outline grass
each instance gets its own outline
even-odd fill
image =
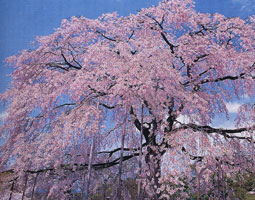
[[[245,199],[246,200],[255,200],[255,194],[246,194]]]

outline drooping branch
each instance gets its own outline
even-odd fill
[[[185,124],[179,123],[182,125],[179,127],[174,129],[173,131],[175,132],[180,130],[191,129],[194,131],[204,132],[209,134],[214,133],[220,134],[226,138],[230,138],[235,139],[233,138],[239,139],[251,141],[251,138],[249,137],[233,135],[231,134],[235,134],[245,132],[250,130],[255,127],[242,128],[232,129],[214,128],[210,126],[206,125],[202,126],[203,125],[198,125],[193,123]]]
[[[142,144],[143,138],[143,129],[141,129],[140,140],[139,158],[139,164],[138,162],[139,168],[139,175],[141,178],[142,172],[142,152],[143,142]],[[142,184],[141,180],[139,180],[138,185],[138,195],[137,199],[140,200],[141,198],[141,190]],[[143,104],[142,106],[141,115],[141,126],[143,126],[144,116],[144,112],[143,114],[144,108]]]
[[[247,76],[251,76],[253,79],[254,77],[250,75],[250,72],[255,69],[254,68],[255,63],[250,67],[250,71],[247,72],[243,72],[237,75],[228,75],[212,79],[207,79],[209,78],[199,81],[201,82],[196,83],[197,86],[208,83],[215,83],[228,80],[232,80],[233,81],[239,79],[244,79],[246,75]],[[200,77],[205,74],[212,69],[214,68],[210,67],[208,69],[200,73],[197,77]],[[199,58],[202,58],[208,56],[208,54],[205,54],[201,56],[196,58],[194,61],[199,61]],[[190,81],[188,81],[184,83],[180,83],[184,86],[190,86],[188,85],[192,82]]]
[[[26,170],[25,173],[30,174],[38,174],[47,172],[52,171],[50,172],[55,172],[60,169],[63,169],[69,171],[74,171],[74,167],[76,170],[77,171],[81,171],[86,170],[88,169],[88,165],[87,163],[83,164],[79,164],[76,163],[72,164],[63,164],[56,168],[52,167],[49,167],[36,170]],[[120,158],[117,158],[110,162],[98,163],[92,165],[92,168],[95,170],[100,170],[115,166],[116,165],[118,165],[120,161]],[[127,161],[135,157],[139,156],[139,153],[134,153],[129,155],[123,156],[123,162],[126,161]],[[10,170],[0,172],[0,174],[8,172],[9,173],[14,173],[16,172],[12,169],[8,169]],[[11,181],[13,184],[13,181],[16,181],[18,177],[14,177]]]
[[[28,176],[30,174],[25,173],[25,184],[23,190],[22,196],[22,200],[24,200],[25,196],[25,193],[27,188]]]
[[[85,190],[84,194],[82,198],[82,199],[87,200],[88,200],[89,188],[90,184],[91,174],[92,173],[91,170],[94,159],[94,151],[96,143],[96,134],[98,133],[93,133],[92,128],[91,128],[90,132],[91,132],[90,134],[92,135],[91,140],[92,138],[92,142],[90,150],[89,161],[88,169],[87,180],[86,188],[84,188]],[[99,99],[97,99],[97,104],[96,109],[99,110]]]
[[[113,160],[114,161],[99,163],[93,164],[92,167],[95,170],[99,170],[111,167],[119,164],[120,158],[117,158]],[[87,163],[83,164],[77,164],[75,163],[71,165],[64,165],[64,164],[60,166],[61,168],[61,169],[73,171],[74,167],[76,167],[76,170],[79,171],[86,170],[88,168],[88,164]],[[36,170],[27,170],[26,172],[33,174],[56,170],[55,168],[49,167],[51,168],[47,168]],[[137,156],[139,156],[139,153],[134,153],[129,155],[123,156],[123,161],[126,161]]]
[[[35,187],[37,183],[37,179],[39,174],[36,174],[34,180],[32,189],[31,200],[35,199],[34,198],[34,195]]]
[[[213,79],[205,79],[199,82],[199,84],[203,84],[211,82],[219,82],[227,80],[231,80],[244,79],[246,75],[249,76],[250,76],[250,74],[254,69],[255,71],[255,63],[253,63],[252,66],[249,67],[249,71],[245,72],[242,72],[237,75],[228,75],[221,77],[220,77]]]
[[[109,154],[108,158],[109,156],[109,158],[112,157],[113,154],[121,150],[120,146],[119,148],[113,149],[115,150],[107,151],[102,151],[97,153],[100,154]],[[133,151],[131,152],[136,152],[140,150],[140,147],[136,147],[138,148],[131,148],[133,149],[128,148],[124,148],[123,151],[129,151],[127,152]],[[149,145],[147,143],[143,143],[142,146],[143,147]]]
[[[233,76],[229,75],[221,77],[214,79],[207,79],[203,80],[198,84],[204,84],[210,82],[218,82],[228,80],[236,80],[241,78],[242,79],[245,77],[243,76],[247,73],[242,72],[244,73],[240,73],[239,75]]]
[[[121,140],[121,149],[120,153],[119,170],[118,177],[117,194],[117,198],[120,199],[121,199],[122,182],[122,171],[123,157],[125,141],[127,121],[127,115],[128,111],[127,110],[127,106],[125,106],[124,117],[123,127],[122,131]]]
[[[241,158],[245,159],[245,161],[241,161],[237,163],[236,162],[232,162],[228,160],[220,159],[219,157],[215,157],[215,161],[219,162],[223,164],[225,164],[229,166],[235,167],[236,166],[241,166],[243,164],[248,163],[252,163],[252,160],[247,159],[249,158],[243,157]],[[191,160],[197,161],[198,162],[202,162],[206,156],[197,155],[193,155],[188,152],[185,147],[181,147],[183,148],[181,149],[183,153],[187,155],[190,159]]]

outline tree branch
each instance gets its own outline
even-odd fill
[[[245,128],[230,129],[214,128],[212,127],[207,125],[203,126],[192,123],[186,124],[182,124],[181,122],[181,127],[174,129],[175,132],[180,130],[191,129],[194,131],[204,132],[209,134],[212,133],[217,133],[225,137],[226,138],[232,138],[247,140],[250,142],[251,142],[251,138],[250,137],[238,136],[234,135],[230,135],[228,134],[233,134],[240,133],[248,131],[252,128],[254,128],[255,127]]]
[[[108,109],[112,109],[116,108],[117,105],[113,106],[102,103],[100,103],[98,104]]]
[[[116,149],[109,151],[102,151],[97,153],[100,154],[109,154],[109,158],[110,157],[115,153],[121,150],[121,148],[116,148]],[[128,148],[124,148],[124,151],[128,151],[132,150],[134,153],[134,151],[138,151],[141,149],[138,147],[136,148],[131,148],[133,149]],[[149,144],[145,143],[141,145],[143,146],[142,147],[146,146],[147,145]]]
[[[103,38],[108,39],[108,40],[116,42],[117,40],[104,35],[104,34],[97,30],[96,33],[100,34]]]
[[[74,65],[73,65],[69,62],[67,60],[63,53],[61,53],[61,57],[62,56],[64,60],[66,65],[67,65],[71,68],[74,68],[79,70],[82,68],[80,66],[78,67]]]
[[[174,52],[174,48],[178,46],[175,46],[169,42],[169,41],[166,37],[166,36],[163,31],[164,29],[162,25],[164,21],[164,16],[162,17],[162,21],[160,22],[153,17],[147,14],[146,15],[146,16],[152,19],[160,28],[162,30],[161,35],[163,39],[167,44],[170,48],[172,54],[176,53]]]

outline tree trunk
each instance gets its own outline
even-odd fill
[[[144,189],[145,189],[147,194],[150,195],[150,199],[157,199],[161,196],[162,192],[157,193],[157,188],[161,187],[159,182],[161,175],[161,159],[164,154],[167,150],[161,150],[161,145],[157,144],[156,137],[157,126],[158,126],[156,118],[153,119],[152,122],[148,123],[147,127],[142,126],[140,121],[137,118],[132,107],[131,106],[130,113],[132,117],[133,115],[134,119],[134,123],[137,129],[141,132],[142,132],[147,144],[145,155],[145,160],[146,166],[143,167],[146,168],[146,184]],[[170,116],[171,119],[168,119],[169,124],[169,128],[164,131],[169,132],[170,132],[172,128],[173,120],[172,121]],[[166,141],[163,140],[162,146],[163,143],[167,145]]]
[[[124,124],[122,133],[121,144],[120,160],[119,165],[119,175],[118,179],[117,194],[117,199],[120,200],[121,198],[121,189],[122,183],[121,179],[122,171],[123,155],[124,149],[124,144],[126,132],[126,127],[127,115],[127,111],[125,106],[125,111]]]
[[[147,174],[147,189],[149,189],[149,191],[148,191],[151,196],[151,199],[156,200],[160,199],[160,197],[162,193],[157,193],[157,188],[159,188],[161,184],[160,185],[159,180],[161,176],[161,159],[162,155],[159,151],[159,147],[155,145],[148,146],[147,149],[148,153],[146,154],[145,159],[147,165],[149,169],[149,174]]]
[[[14,189],[15,181],[16,180],[15,178],[12,182],[12,185],[11,186],[9,200],[13,199],[12,198],[12,194]]]

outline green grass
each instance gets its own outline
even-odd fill
[[[246,200],[255,200],[255,194],[246,194],[245,199]]]

